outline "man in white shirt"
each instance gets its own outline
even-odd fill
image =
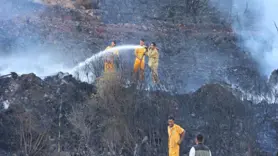
[[[196,143],[196,145],[191,148],[189,154],[189,156],[212,156],[211,153],[210,149],[206,146],[203,144],[204,140],[204,138],[202,134],[198,134],[195,141]]]

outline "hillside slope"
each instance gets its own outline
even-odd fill
[[[62,65],[69,68],[84,60],[88,57],[102,50],[109,44],[111,40],[116,40],[118,45],[135,44],[139,44],[139,38],[145,38],[148,44],[154,40],[160,49],[160,58],[159,73],[164,83],[170,88],[174,88],[177,92],[182,93],[195,90],[203,84],[218,81],[229,81],[236,84],[238,80],[234,76],[238,77],[245,83],[250,83],[250,78],[244,76],[249,75],[256,71],[257,64],[248,57],[248,53],[241,50],[236,44],[238,41],[231,29],[231,26],[212,8],[208,4],[201,1],[194,3],[183,1],[162,1],[158,2],[137,0],[132,2],[131,1],[121,0],[116,1],[106,0],[94,4],[95,7],[87,9],[77,8],[73,9],[69,9],[58,6],[52,6],[28,3],[23,5],[29,11],[21,15],[2,22],[0,30],[1,50],[1,54],[11,54],[11,56],[5,56],[8,61],[1,64],[3,68],[10,62],[14,60],[13,57],[19,56],[23,59],[27,57],[33,59],[37,59],[44,63],[36,64],[37,68],[30,68],[28,61],[22,59],[23,64],[14,64],[9,71],[14,71],[22,73],[33,72],[45,76],[56,72],[63,71]],[[127,70],[132,71],[134,58],[133,51],[121,54],[122,61]],[[48,62],[40,60],[44,58],[55,58]],[[237,74],[235,70],[239,71],[243,70],[249,73]],[[22,49],[30,54],[29,55],[23,54]],[[101,73],[93,73],[98,77]],[[158,3],[161,5],[154,5]]]
[[[261,156],[263,152],[269,152],[274,150],[278,141],[273,136],[273,131],[277,129],[277,120],[275,116],[278,106],[261,104],[255,106],[249,101],[242,102],[223,86],[216,84],[205,85],[192,94],[177,95],[173,96],[162,92],[152,92],[140,91],[133,88],[122,88],[117,79],[102,79],[97,84],[97,92],[94,86],[76,81],[72,76],[61,74],[43,80],[32,74],[23,75],[18,77],[0,79],[1,88],[0,97],[4,107],[0,111],[1,120],[0,135],[1,133],[0,150],[11,153],[35,155],[54,155],[59,151],[69,155],[125,155],[150,156],[167,154],[167,138],[166,123],[168,114],[175,114],[177,122],[187,130],[186,138],[182,146],[182,153],[187,153],[193,144],[194,136],[199,132],[206,134],[206,142],[212,150],[213,155],[224,156],[244,155],[248,151],[255,155]],[[269,146],[265,151],[263,147],[265,143]],[[262,129],[261,123],[269,126]],[[261,133],[270,137],[261,137]]]
[[[257,65],[251,58],[248,51],[239,47],[240,38],[237,38],[231,28],[230,18],[221,14],[205,0],[154,0],[150,1],[142,0],[97,0],[92,4],[87,4],[87,1],[77,1],[71,5],[56,2],[50,4],[33,3],[26,0],[3,0],[0,21],[0,136],[0,155],[35,155],[42,156],[47,155],[112,156],[167,156],[167,115],[175,114],[178,123],[187,130],[186,138],[181,147],[181,153],[186,155],[193,144],[194,137],[199,131],[206,135],[206,143],[211,149],[213,155],[222,156],[269,156],[278,150],[277,125],[278,114],[277,101],[277,71],[274,71],[269,79],[261,75],[257,69]],[[92,84],[78,81],[78,77],[59,72],[71,68],[80,62],[104,49],[112,40],[116,40],[119,45],[138,44],[140,38],[145,38],[148,44],[152,41],[156,42],[160,50],[159,75],[163,84],[170,92],[139,90],[134,86],[127,87],[123,85],[123,81],[113,77],[109,79],[100,79]],[[120,74],[125,78],[129,78],[132,71],[134,58],[132,50],[125,52],[121,52],[121,62],[124,68]],[[95,77],[103,74],[103,60],[100,58],[91,64],[97,64],[96,69],[88,69]],[[2,76],[12,71],[16,72],[22,75]],[[147,68],[145,84],[149,82],[149,72]]]

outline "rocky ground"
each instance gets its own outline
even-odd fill
[[[161,51],[161,57],[159,71],[163,84],[174,94],[158,91],[141,91],[132,86],[127,88],[122,86],[122,81],[108,75],[108,79],[101,79],[94,84],[89,84],[78,81],[70,75],[61,73],[42,79],[33,74],[0,78],[0,101],[3,105],[0,111],[1,120],[0,125],[0,155],[85,155],[107,155],[140,156],[167,155],[167,138],[166,124],[168,114],[176,114],[177,123],[181,124],[187,131],[186,139],[182,146],[182,153],[187,154],[197,132],[203,132],[207,138],[206,142],[212,150],[213,155],[224,156],[242,156],[246,155],[259,156],[270,155],[277,150],[277,106],[276,97],[277,71],[274,71],[269,79],[262,77],[257,71],[257,64],[251,60],[247,52],[238,47],[238,43],[240,39],[236,37],[229,24],[234,17],[221,16],[207,1],[157,0],[150,1],[140,0],[105,0],[89,5],[84,1],[77,1],[73,3],[63,3],[67,1],[48,1],[47,5],[39,3],[26,3],[27,11],[22,14],[5,19],[0,18],[0,53],[1,57],[24,52],[33,46],[40,54],[45,49],[53,48],[55,53],[62,56],[65,64],[73,66],[79,62],[105,48],[111,40],[117,40],[119,45],[128,44],[138,44],[139,38],[145,38],[147,42],[156,41]],[[127,70],[132,71],[133,55],[122,55],[123,64]],[[99,75],[103,72],[99,68],[95,74]]]
[[[139,91],[132,87],[122,89],[120,81],[111,76],[100,80],[95,86],[76,81],[72,76],[61,73],[43,80],[32,74],[2,78],[0,80],[1,87],[0,98],[3,105],[1,109],[1,125],[0,129],[1,137],[0,143],[1,151],[18,155],[24,154],[33,155],[54,155],[60,152],[66,155],[131,155],[141,156],[167,155],[167,138],[166,123],[168,114],[175,114],[177,122],[187,130],[186,138],[182,146],[182,153],[186,154],[193,143],[194,136],[199,132],[205,133],[208,146],[212,149],[212,155],[227,155],[231,156],[248,154],[255,155],[266,155],[277,147],[276,131],[278,130],[277,123],[277,105],[270,105],[262,103],[255,105],[250,101],[242,101],[227,88],[218,84],[205,85],[192,94],[176,95],[169,95],[168,93]]]

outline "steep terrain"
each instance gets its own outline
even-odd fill
[[[263,76],[258,72],[256,64],[245,50],[238,45],[239,40],[231,29],[231,21],[233,17],[222,15],[205,0],[154,0],[150,1],[142,0],[113,0],[93,1],[92,5],[84,1],[59,1],[45,0],[34,3],[28,1],[9,0],[1,5],[7,8],[0,11],[0,74],[0,134],[0,155],[59,155],[106,156],[110,155],[135,156],[142,156],[167,155],[167,115],[175,114],[178,124],[182,125],[187,131],[186,138],[181,149],[183,154],[187,154],[193,143],[194,135],[202,131],[206,137],[206,143],[211,149],[213,155],[222,156],[269,156],[278,150],[277,125],[278,113],[277,100],[277,71],[273,71],[269,79]],[[148,44],[152,41],[156,42],[160,50],[159,74],[163,85],[170,92],[138,90],[135,85],[128,87],[123,85],[132,70],[134,58],[133,51],[121,52],[122,67],[120,80],[112,75],[108,75],[92,84],[79,81],[77,76],[57,72],[66,71],[90,56],[104,49],[111,40],[116,40],[118,45],[133,44],[138,44],[140,38],[145,38]],[[97,65],[92,69],[86,69],[95,76],[102,75],[103,62],[101,58],[91,63]],[[25,75],[18,76],[15,74],[2,76],[12,71]],[[37,74],[27,74],[33,72]]]
[[[229,23],[225,22],[220,15],[214,8],[210,8],[207,3],[200,1],[196,4],[174,1],[117,1],[105,0],[94,4],[92,9],[69,9],[58,6],[47,7],[43,5],[30,3],[26,4],[30,8],[28,13],[18,19],[2,21],[1,27],[2,33],[0,39],[4,41],[3,48],[6,53],[13,53],[20,56],[22,49],[26,49],[30,54],[32,58],[41,60],[43,63],[36,65],[40,68],[31,68],[24,63],[25,67],[23,72],[22,64],[16,64],[8,71],[17,71],[21,73],[36,71],[37,74],[45,76],[58,71],[64,70],[60,65],[65,65],[68,69],[89,56],[102,50],[108,45],[111,40],[116,40],[118,45],[129,44],[138,44],[140,38],[146,38],[148,45],[151,41],[155,41],[160,49],[161,55],[159,70],[161,77],[167,87],[180,93],[197,90],[202,84],[218,81],[229,81],[237,83],[237,77],[244,83],[249,83],[251,79],[244,77],[245,73],[236,74],[235,70],[241,71],[254,72],[257,66],[248,56],[237,47],[237,39],[231,29]],[[132,71],[134,57],[131,52],[121,54],[122,61],[128,70]],[[51,60],[51,63],[43,62],[40,57],[35,57],[41,53],[47,58],[56,58]]]
[[[248,152],[252,155],[264,155],[263,152],[271,152],[276,148],[278,143],[274,132],[278,130],[277,125],[277,105],[253,104],[249,101],[242,101],[235,97],[229,89],[218,84],[205,85],[192,94],[178,95],[173,96],[162,92],[153,92],[139,91],[132,87],[126,89],[121,87],[121,82],[111,75],[97,82],[97,92],[94,86],[76,81],[72,76],[61,73],[55,76],[47,77],[44,81],[33,74],[2,78],[0,79],[1,89],[0,97],[3,107],[0,112],[1,118],[1,124],[0,131],[1,135],[0,146],[2,152],[35,155],[54,155],[60,152],[66,155],[134,155],[138,156],[167,155],[167,138],[166,123],[168,114],[174,114],[177,118],[177,123],[181,124],[187,131],[186,138],[182,146],[182,153],[186,154],[193,143],[194,136],[200,131],[206,135],[207,143],[212,150],[213,155],[225,156],[244,155]],[[262,124],[267,125],[262,128]],[[263,148],[264,143],[267,148]]]

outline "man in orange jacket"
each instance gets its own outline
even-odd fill
[[[179,156],[180,150],[180,145],[184,138],[185,134],[185,130],[174,122],[174,117],[170,116],[168,119],[168,144],[169,152],[169,156]]]
[[[136,79],[136,75],[138,71],[139,67],[140,69],[139,78],[141,81],[144,80],[144,75],[145,59],[145,54],[147,50],[147,47],[145,46],[144,39],[141,39],[140,41],[140,45],[141,47],[140,48],[136,48],[135,50],[135,54],[136,58],[135,58],[133,75],[134,79]]]
[[[114,72],[115,70],[114,59],[115,55],[117,57],[119,57],[119,51],[117,50],[115,50],[112,52],[113,51],[109,52],[111,51],[107,52],[106,56],[105,54],[104,67],[104,71],[107,72]],[[115,47],[116,45],[116,41],[112,41],[110,46],[109,46],[104,50],[108,50]]]

